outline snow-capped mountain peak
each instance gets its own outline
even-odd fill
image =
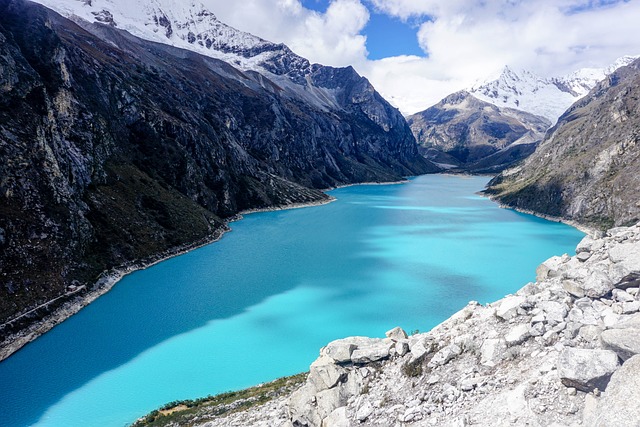
[[[498,78],[490,81],[474,85],[469,92],[480,99],[500,107],[514,108],[547,118],[553,123],[576,101],[587,94],[597,83],[622,66],[630,64],[637,56],[623,56],[606,68],[583,68],[562,77],[544,78],[526,70],[514,70],[506,65]]]
[[[302,83],[310,65],[307,60],[293,53],[287,46],[270,42],[248,33],[238,30],[223,23],[199,1],[193,0],[182,2],[175,0],[34,0],[67,17],[110,25],[127,31],[132,34],[143,39],[163,43],[190,50],[225,61],[242,70],[265,71],[278,75],[286,75],[296,83]]]

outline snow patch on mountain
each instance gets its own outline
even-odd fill
[[[92,23],[97,22],[125,30],[137,37],[186,49],[227,62],[244,71],[267,72],[278,75],[286,75],[297,84],[304,84],[304,76],[309,73],[310,62],[295,54],[285,45],[272,43],[248,33],[237,30],[223,23],[200,2],[193,0],[182,2],[175,0],[34,0],[73,20],[81,19]]]
[[[523,70],[514,70],[506,66],[498,78],[475,85],[468,91],[478,98],[502,108],[514,108],[547,118],[553,123],[575,102],[584,96],[599,82],[619,68],[629,64],[639,56],[623,56],[606,68],[583,68],[562,77],[543,78],[529,71]]]

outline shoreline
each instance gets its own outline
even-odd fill
[[[69,318],[112,289],[122,278],[131,273],[148,268],[162,261],[181,255],[219,240],[229,229],[225,222],[224,227],[215,231],[204,238],[192,243],[169,249],[161,253],[146,259],[133,261],[126,265],[113,268],[102,272],[86,294],[77,296],[65,302],[52,312],[20,331],[10,334],[0,345],[0,363],[29,343],[46,333]]]
[[[530,210],[510,206],[501,202],[494,197],[480,192],[476,193],[487,198],[498,205],[501,209],[509,209],[521,213],[532,215],[549,221],[562,223],[577,229],[582,232],[591,237],[596,237],[604,231],[602,230],[596,229],[580,223],[574,220],[544,214]]]
[[[148,268],[160,262],[189,252],[217,241],[231,230],[229,224],[242,219],[244,215],[255,213],[287,210],[326,205],[338,200],[334,197],[327,194],[327,198],[310,202],[251,209],[244,210],[224,220],[224,226],[204,238],[192,243],[169,249],[161,253],[146,259],[132,261],[125,265],[102,272],[86,294],[73,297],[38,321],[15,333],[10,334],[0,345],[0,363],[29,343],[41,336],[80,311],[94,301],[111,290],[123,277],[136,271]],[[573,227],[591,236],[597,235],[600,231],[583,225],[574,221],[550,216],[508,206],[479,191],[477,194],[487,198],[502,208],[536,216],[554,222],[561,222]],[[362,185],[391,185],[406,184],[408,180],[387,182],[368,182],[348,184],[321,190],[325,193],[337,189]],[[443,173],[447,175],[461,175]]]
[[[245,214],[296,209],[308,207],[321,206],[338,200],[330,195],[325,199],[304,203],[295,203],[277,206],[244,210],[224,220],[224,225],[219,229],[215,230],[209,235],[195,242],[169,249],[159,254],[144,259],[132,261],[122,266],[116,267],[102,272],[90,286],[90,290],[83,295],[72,296],[69,300],[64,302],[52,312],[25,328],[15,333],[9,334],[0,345],[0,363],[8,358],[26,345],[49,331],[77,313],[100,297],[108,292],[125,276],[139,270],[143,270],[168,259],[185,254],[191,251],[218,241],[230,230],[229,224],[242,219]],[[10,323],[18,319],[23,314],[5,323]],[[348,185],[364,185],[368,183],[364,183]],[[330,191],[330,189],[320,191]]]

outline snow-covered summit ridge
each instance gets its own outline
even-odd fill
[[[34,0],[69,18],[101,23],[125,30],[137,37],[190,50],[225,61],[243,70],[266,71],[278,75],[286,74],[294,81],[302,83],[310,65],[309,61],[293,53],[287,46],[270,42],[248,33],[238,30],[223,23],[202,3],[196,0],[181,2],[177,0]]]
[[[475,85],[468,91],[480,99],[500,107],[514,108],[545,117],[555,123],[559,116],[563,114],[569,106],[584,96],[599,82],[619,68],[629,64],[639,56],[623,56],[606,68],[582,68],[565,76],[548,78],[544,78],[526,70],[514,70],[507,66],[503,70],[497,79]]]

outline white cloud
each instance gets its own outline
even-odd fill
[[[324,14],[303,8],[299,0],[276,0],[274,6],[274,0],[245,0],[241,1],[217,0],[202,0],[216,15],[222,21],[234,27],[272,41],[285,43],[295,52],[313,62],[336,66],[345,66],[363,62],[367,56],[366,39],[361,33],[369,19],[368,9],[358,0],[333,0]]]
[[[413,113],[432,105],[451,92],[466,88],[481,79],[498,74],[504,65],[531,70],[543,76],[559,76],[583,67],[605,67],[624,54],[640,54],[640,28],[637,24],[637,18],[640,14],[640,1],[612,3],[608,1],[578,0],[508,0],[481,2],[471,0],[425,1],[399,0],[369,0],[378,10],[403,19],[422,15],[425,20],[418,32],[419,45],[428,54],[428,58],[394,58],[370,63],[362,71],[382,93],[405,113]]]
[[[604,67],[623,54],[640,54],[640,26],[636,24],[640,13],[640,1],[576,0],[333,0],[326,13],[322,14],[304,8],[298,0],[244,0],[240,2],[225,0],[204,0],[223,22],[273,41],[286,43],[297,53],[315,62],[337,66],[352,65],[370,80],[378,90],[404,113],[413,113],[431,106],[449,93],[468,87],[478,80],[499,73],[505,64],[517,68],[525,68],[544,76],[563,75],[581,67]],[[361,34],[369,18],[367,7],[399,18],[423,21],[417,30],[419,44],[428,56],[424,57],[405,56],[373,61],[367,60],[366,37]]]

